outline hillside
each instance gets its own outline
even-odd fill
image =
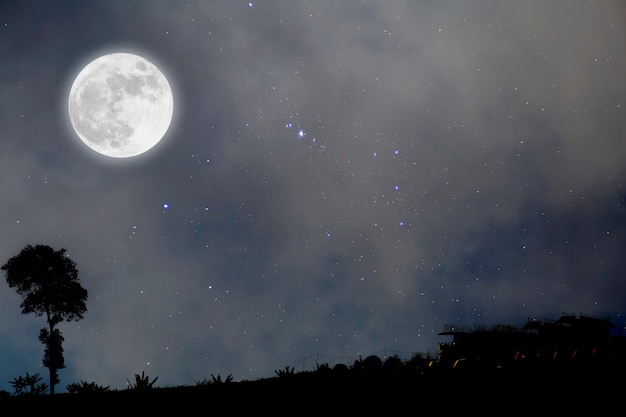
[[[56,411],[71,413],[137,411],[148,412],[208,410],[236,413],[269,411],[275,414],[287,414],[296,411],[320,412],[338,410],[360,412],[405,410],[409,407],[436,406],[441,411],[497,410],[505,405],[520,410],[532,410],[538,408],[580,411],[580,407],[608,410],[620,399],[626,387],[623,368],[549,369],[438,370],[431,372],[359,372],[331,370],[298,373],[253,381],[227,382],[190,386],[153,388],[140,390],[133,389],[94,393],[7,397],[0,400],[0,405],[27,412]]]

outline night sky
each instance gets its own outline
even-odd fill
[[[67,368],[60,371],[59,393],[71,382],[86,381],[121,389],[140,372],[158,378],[157,386],[191,385],[218,375],[236,380],[272,377],[286,366],[310,370],[318,363],[351,363],[361,355],[409,357],[415,352],[436,354],[444,324],[524,324],[529,317],[558,319],[563,312],[607,317],[623,331],[626,319],[626,7],[622,1],[295,1],[2,1],[0,13],[0,264],[29,244],[65,248],[78,269],[80,282],[89,292],[84,320],[60,324]],[[75,75],[91,60],[110,52],[132,52],[150,59],[167,77],[174,93],[174,117],[164,139],[146,154],[126,159],[108,158],[88,149],[72,130],[67,111],[68,93]],[[0,388],[13,392],[9,381],[28,372],[48,377],[38,336],[46,318],[21,314],[20,299],[3,277],[0,283]]]

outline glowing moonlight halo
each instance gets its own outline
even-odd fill
[[[79,138],[89,147],[99,153],[110,157],[121,158],[131,157],[144,153],[156,145],[165,134],[171,122],[173,111],[173,96],[169,83],[161,71],[151,62],[140,56],[128,53],[112,53],[95,59],[82,69],[74,81],[69,94],[68,110],[71,123]]]

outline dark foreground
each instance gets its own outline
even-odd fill
[[[541,370],[506,371],[499,369],[484,371],[459,371],[451,370],[429,373],[393,374],[385,373],[357,374],[329,372],[325,374],[303,373],[252,381],[217,383],[193,386],[171,387],[91,393],[11,397],[0,399],[0,410],[20,412],[49,412],[73,415],[128,414],[138,412],[177,415],[220,413],[271,413],[275,415],[309,414],[346,412],[355,413],[416,414],[462,412],[498,412],[518,415],[551,411],[579,415],[621,411],[626,393],[625,376],[622,369],[601,369]]]

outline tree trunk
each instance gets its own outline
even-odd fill
[[[54,395],[55,391],[55,379],[56,371],[54,368],[54,361],[49,361],[49,369],[50,391],[50,395]],[[48,352],[50,353],[53,348],[54,338],[54,325],[48,319],[49,327],[49,331],[50,331],[48,343]]]
[[[50,386],[50,395],[54,395],[55,393],[55,391],[54,386],[55,388],[54,380],[55,370],[52,366],[49,368]]]

